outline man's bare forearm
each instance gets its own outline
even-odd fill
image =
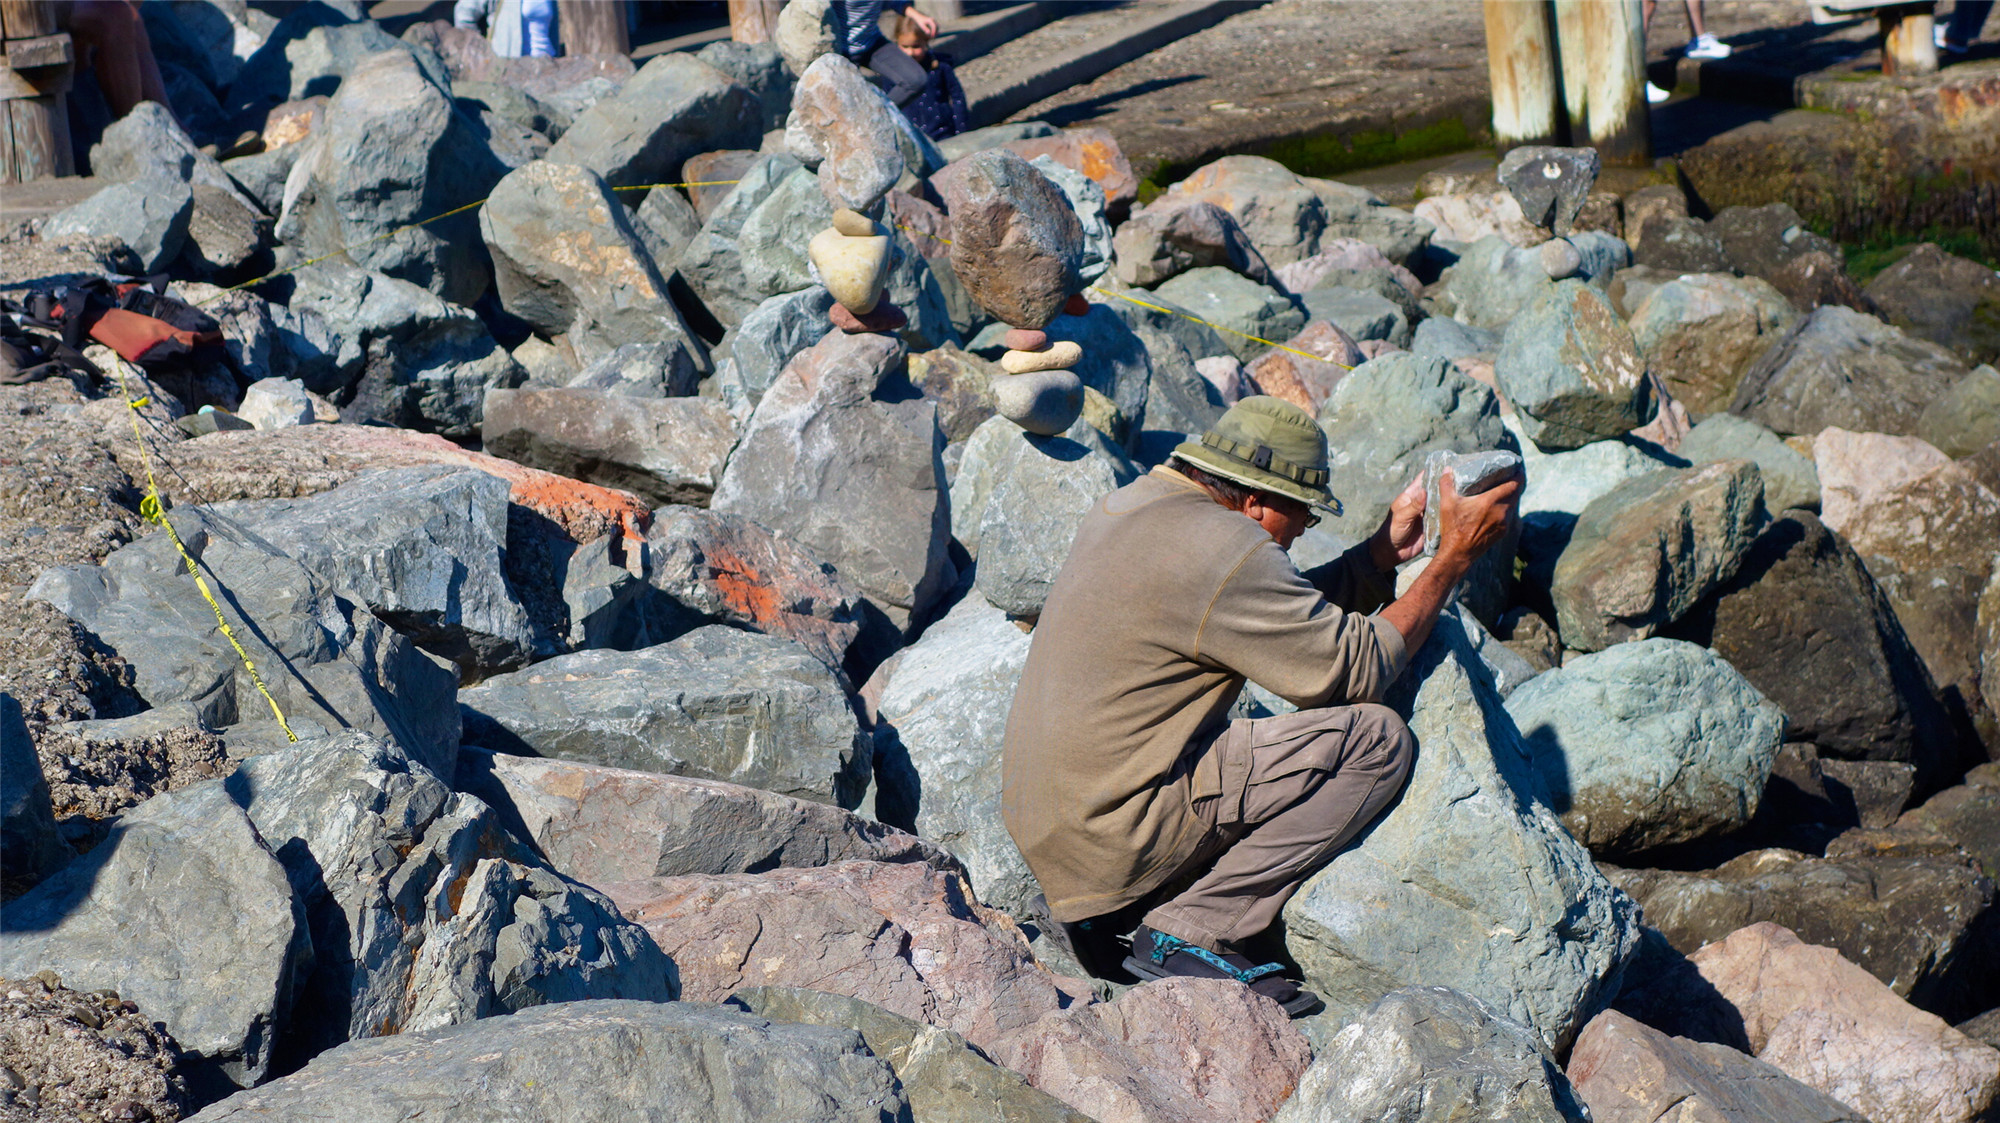
[[[1469,570],[1472,559],[1459,554],[1440,553],[1434,557],[1405,593],[1381,611],[1380,617],[1396,628],[1403,638],[1406,651],[1413,654],[1423,645],[1454,588]]]

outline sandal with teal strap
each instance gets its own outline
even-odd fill
[[[1145,982],[1177,977],[1232,979],[1279,1003],[1289,1017],[1299,1018],[1323,1006],[1319,996],[1283,976],[1283,966],[1274,962],[1255,966],[1247,957],[1233,953],[1218,953],[1142,925],[1132,934],[1133,955],[1124,960],[1123,967]]]

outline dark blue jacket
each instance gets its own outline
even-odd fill
[[[925,88],[901,108],[918,128],[933,140],[939,140],[969,131],[965,96],[949,59],[932,52]]]

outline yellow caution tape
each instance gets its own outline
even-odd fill
[[[279,705],[268,689],[254,663],[229,624],[218,601],[191,555],[168,518],[153,470],[145,436],[140,427],[139,412],[151,398],[130,398],[124,375],[125,361],[121,357],[114,370],[117,374],[121,394],[130,409],[133,430],[146,476],[147,492],[141,502],[140,513],[145,520],[161,527],[173,543],[201,595],[213,612],[220,631],[235,651],[257,689],[267,702],[290,742],[298,741]]]

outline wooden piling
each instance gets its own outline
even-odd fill
[[[1555,39],[1566,128],[1563,143],[1582,145],[1588,142],[1588,83],[1589,69],[1584,48],[1586,20],[1584,9],[1594,0],[1554,0]]]
[[[631,51],[627,21],[627,5],[625,0],[558,0],[558,30],[564,55],[613,54],[629,55]]]
[[[732,39],[740,43],[751,44],[772,42],[775,37],[778,16],[783,7],[783,0],[728,0],[727,6]]]
[[[1493,129],[1496,146],[1503,151],[1520,145],[1555,143],[1559,138],[1560,113],[1558,71],[1552,12],[1548,0],[1484,0],[1483,6],[1493,107]]]
[[[1652,159],[1649,108],[1646,98],[1645,48],[1641,0],[1576,0],[1574,22],[1580,26],[1584,67],[1585,120],[1572,123],[1572,143],[1595,146],[1603,163],[1645,167]],[[1567,39],[1558,44],[1565,57],[1571,53],[1572,44]]]
[[[1885,7],[1878,10],[1881,44],[1882,72],[1885,76],[1911,76],[1931,74],[1938,70],[1938,59],[1934,36],[1934,5],[1929,2]]]
[[[59,8],[46,0],[0,0],[0,182],[9,184],[74,174],[66,99],[74,70],[74,50],[69,36],[59,25]]]

